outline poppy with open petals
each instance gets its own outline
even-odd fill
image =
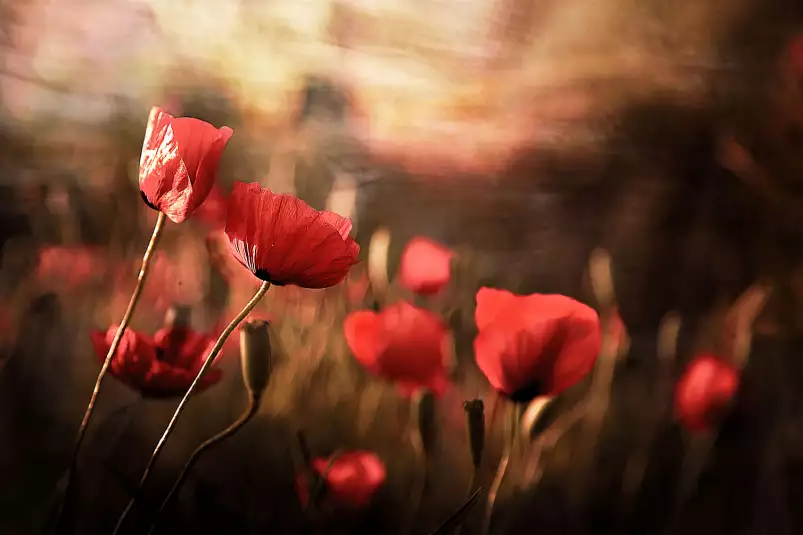
[[[448,329],[440,317],[433,313],[416,307],[406,301],[385,308],[378,313],[366,309],[349,314],[344,321],[345,339],[357,361],[368,371],[395,383],[404,395],[411,395],[418,389],[425,388],[437,395],[443,394],[449,385],[446,361],[449,349]]]
[[[323,480],[325,496],[338,506],[349,509],[361,509],[368,505],[374,494],[384,483],[386,479],[386,469],[384,463],[375,453],[368,451],[352,451],[343,453],[335,457],[325,458],[317,458],[312,461],[312,468]],[[297,488],[300,501],[305,507],[308,503],[310,491],[308,481],[302,477],[298,482]]]
[[[403,285],[412,292],[422,295],[435,295],[449,283],[451,272],[451,264],[454,253],[446,247],[426,237],[415,237],[407,243],[402,254],[400,266],[400,278]]]
[[[214,185],[220,159],[233,132],[229,127],[217,128],[207,122],[192,118],[174,118],[159,107],[153,107],[150,113],[140,160],[139,181],[141,195],[148,206],[163,213],[175,223],[183,222],[204,202]]]
[[[359,247],[349,235],[352,227],[351,221],[332,212],[318,211],[292,195],[277,195],[255,183],[236,182],[229,199],[227,221],[225,231],[229,239],[231,249],[236,258],[258,278],[278,286],[291,284],[306,288],[320,289],[330,287],[342,281],[350,269],[357,261]]]
[[[478,366],[495,389],[517,401],[528,401],[539,395],[556,395],[580,381],[592,370],[601,348],[601,332],[599,316],[592,308],[566,296],[535,294],[521,296],[502,290],[481,287],[477,295],[476,322],[479,331],[474,343],[475,357]]]
[[[109,368],[111,374],[146,397],[163,398],[182,396],[188,389],[201,367],[205,358],[216,341],[210,337],[184,327],[163,328],[156,332],[153,338],[129,329],[125,332]],[[101,361],[105,360],[118,326],[113,326],[105,333],[97,331],[91,333],[92,342],[97,355]],[[201,379],[198,392],[209,387],[221,380],[221,371],[213,368]]]
[[[709,354],[702,354],[695,357],[687,367],[675,387],[675,419],[690,431],[695,432],[704,431],[716,425],[735,397],[740,381],[739,372],[736,366],[719,357]]]

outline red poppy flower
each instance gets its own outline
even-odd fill
[[[111,374],[127,385],[141,392],[144,396],[158,398],[181,396],[186,392],[200,369],[206,356],[216,341],[205,335],[183,327],[160,329],[152,338],[127,328],[109,368]],[[118,327],[113,325],[106,333],[95,331],[90,334],[97,355],[101,361],[105,359]],[[210,387],[221,379],[221,370],[211,369],[203,378],[199,386],[200,390]]]
[[[140,160],[139,182],[141,195],[148,206],[162,212],[177,224],[188,218],[206,199],[215,181],[219,161],[233,131],[227,127],[217,128],[206,122],[192,118],[175,118],[155,106],[150,113]]]
[[[326,288],[339,283],[357,261],[359,247],[349,235],[352,227],[350,220],[331,212],[316,210],[292,195],[277,195],[255,183],[236,182],[229,200],[226,230],[231,249],[236,258],[258,278],[278,286],[291,284],[307,288]]]
[[[738,369],[732,364],[716,356],[708,354],[702,354],[692,360],[677,383],[675,393],[675,418],[689,430],[694,432],[706,430],[714,426],[735,397],[740,381]]]
[[[475,358],[479,367],[494,388],[516,400],[525,401],[539,395],[556,395],[580,381],[592,370],[601,348],[601,331],[599,317],[593,309],[566,296],[536,294],[521,296],[502,290],[481,287],[477,295],[476,322],[479,331],[474,343]]]
[[[383,462],[375,453],[367,451],[353,451],[340,454],[335,458],[317,458],[312,461],[312,467],[318,475],[322,477],[324,482],[326,495],[332,502],[341,507],[351,509],[361,509],[368,505],[375,492],[383,485],[386,479],[386,469]],[[304,506],[308,505],[310,490],[306,478],[300,478],[297,482],[297,488],[300,501]]]
[[[400,266],[400,276],[402,284],[412,292],[422,295],[434,295],[447,285],[450,279],[451,263],[454,253],[449,249],[425,237],[415,237],[407,243],[402,254]]]
[[[347,343],[358,362],[370,372],[394,382],[406,396],[421,388],[427,388],[437,395],[443,394],[448,386],[448,374],[445,363],[449,348],[448,330],[441,318],[434,313],[415,307],[405,301],[383,309],[380,313],[365,310],[349,313],[344,322],[344,332]]]

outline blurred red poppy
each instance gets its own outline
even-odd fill
[[[353,451],[340,454],[336,457],[324,458],[317,458],[312,461],[312,469],[323,478],[325,495],[329,499],[336,505],[348,509],[360,509],[366,507],[375,493],[384,483],[386,479],[386,469],[383,462],[375,453],[368,451]],[[300,478],[297,482],[297,489],[300,500],[303,506],[307,507],[310,497],[310,488],[306,478]]]
[[[411,395],[420,388],[427,388],[437,395],[444,394],[449,384],[446,363],[450,341],[447,328],[441,318],[434,313],[415,307],[406,301],[385,308],[380,312],[362,310],[349,314],[344,321],[344,332],[346,341],[357,361],[370,372],[394,382],[404,395]]]
[[[101,250],[84,246],[45,246],[38,252],[38,261],[36,269],[36,277],[39,282],[46,284],[52,284],[57,281],[62,283],[70,288],[75,289],[100,279],[106,274],[107,262]]]
[[[407,243],[402,254],[400,266],[400,278],[403,285],[412,292],[422,295],[434,295],[447,285],[450,279],[451,269],[451,262],[454,254],[451,250],[440,244],[425,237],[415,237]]]
[[[194,118],[175,118],[156,106],[150,112],[140,161],[139,181],[141,195],[148,206],[162,212],[177,224],[188,218],[206,199],[215,181],[220,158],[233,132],[229,127],[223,127],[219,129],[208,123]]]
[[[228,199],[218,185],[213,185],[206,199],[195,212],[193,217],[208,226],[210,230],[216,231],[224,229],[226,221],[226,209]]]
[[[714,355],[708,354],[702,354],[695,357],[688,366],[676,385],[675,396],[675,419],[690,431],[695,432],[707,430],[717,424],[720,418],[730,405],[736,394],[740,382],[739,371],[734,365]]]
[[[231,249],[236,258],[258,278],[278,286],[291,284],[307,288],[325,288],[340,283],[357,260],[359,247],[349,235],[352,227],[350,220],[331,212],[316,210],[292,195],[277,195],[255,183],[236,182],[229,200],[226,230]]]
[[[479,331],[474,343],[475,357],[478,366],[495,389],[518,401],[527,401],[538,395],[556,395],[580,381],[592,370],[601,348],[601,332],[599,316],[592,308],[566,296],[534,294],[521,296],[502,290],[482,288],[478,291],[475,319]]]
[[[153,338],[129,329],[125,332],[109,369],[111,374],[146,397],[161,398],[182,396],[187,390],[198,372],[206,356],[216,341],[210,337],[184,327],[164,328],[156,332]],[[105,333],[97,331],[91,333],[92,342],[98,358],[103,361],[107,355],[118,326],[113,326]],[[210,387],[221,379],[221,371],[213,368],[203,378],[199,386],[199,391]]]

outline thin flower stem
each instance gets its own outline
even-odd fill
[[[407,532],[411,534],[414,532],[416,523],[427,488],[428,484],[429,474],[428,466],[429,462],[427,453],[424,443],[421,426],[421,412],[423,405],[414,398],[411,401],[411,414],[413,417],[413,424],[410,429],[411,443],[415,453],[416,459],[420,465],[422,471],[419,478],[416,479],[417,485],[413,494],[414,499],[413,508],[410,515],[410,523]]]
[[[249,404],[246,410],[237,420],[224,430],[202,443],[192,454],[183,469],[158,511],[149,531],[149,535],[154,533],[158,523],[187,478],[189,473],[204,453],[217,444],[229,438],[235,434],[258,413],[260,405],[260,396],[250,396]]]
[[[476,483],[478,478],[479,465],[473,465],[472,472],[467,494],[467,502],[471,500],[472,496],[474,495]],[[463,525],[462,521],[455,527],[454,535],[460,535],[462,531]]]
[[[139,484],[137,492],[131,499],[119,518],[112,535],[117,535],[120,529],[135,503],[138,496],[141,492],[149,477],[152,469],[159,457],[181,414],[184,410],[189,399],[196,389],[201,380],[211,367],[215,359],[222,349],[228,337],[253,309],[258,303],[268,290],[270,286],[270,282],[263,282],[256,293],[235,318],[229,324],[220,336],[204,362],[195,378],[176,409],[169,423],[157,444],[146,466]]]
[[[517,438],[517,431],[519,415],[519,410],[515,403],[511,402],[508,411],[507,431],[509,435],[506,439],[504,451],[499,463],[494,480],[489,490],[486,510],[481,533],[483,535],[487,535],[490,531],[492,516],[497,496],[506,474],[507,468],[511,458],[513,447]]]
[[[98,375],[88,404],[77,434],[68,470],[67,483],[65,490],[65,496],[58,514],[57,529],[59,533],[63,527],[64,510],[71,492],[73,481],[73,476],[76,469],[79,455],[99,394],[102,382],[106,375],[135,309],[145,284],[151,263],[152,253],[156,248],[163,229],[166,218],[164,212],[159,212],[151,238],[143,256],[141,266],[135,287],[126,310]]]

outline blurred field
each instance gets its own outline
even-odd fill
[[[497,503],[491,533],[788,534],[803,533],[803,441],[801,381],[803,206],[803,52],[791,40],[803,33],[803,8],[793,1],[709,0],[694,2],[567,1],[363,2],[126,2],[0,2],[0,534],[39,534],[99,368],[88,333],[120,321],[155,217],[139,198],[136,169],[148,108],[155,104],[235,130],[221,167],[220,186],[226,193],[234,180],[256,181],[352,217],[364,259],[376,228],[390,230],[389,273],[393,282],[402,246],[414,235],[425,234],[454,247],[461,259],[448,295],[426,304],[447,317],[455,340],[454,388],[438,402],[439,442],[415,534],[428,534],[466,499],[471,469],[462,401],[484,399],[489,435],[480,482],[488,488],[502,452],[502,418],[490,418],[496,401],[472,359],[474,293],[481,284],[525,292],[562,293],[592,304],[587,258],[596,246],[610,251],[619,306],[631,339],[630,353],[617,362],[599,439],[581,422],[571,427],[539,461],[545,472],[537,484],[525,484],[526,466],[536,450],[528,440],[514,456]],[[408,435],[409,409],[390,386],[367,375],[351,357],[340,329],[346,312],[409,297],[396,281],[385,295],[368,286],[364,261],[343,284],[323,292],[274,287],[254,314],[274,320],[282,343],[266,399],[256,420],[201,460],[182,492],[167,533],[307,533],[294,488],[295,435],[303,429],[315,457],[354,448],[375,450],[387,463],[389,481],[362,515],[324,510],[320,533],[399,533],[412,513],[416,463]],[[145,400],[109,377],[79,469],[76,534],[110,533],[177,402]],[[708,451],[672,423],[672,383],[692,353],[715,345],[725,309],[755,281],[768,281],[776,291],[759,321],[738,404]],[[234,316],[254,291],[248,276],[222,277],[207,249],[208,224],[194,220],[166,228],[153,274],[131,326],[149,333],[160,327],[171,304],[191,306],[194,328],[209,330]],[[235,343],[223,356],[224,381],[192,400],[143,498],[145,509],[159,504],[191,451],[242,413],[246,400]],[[659,321],[672,310],[683,319],[676,360],[658,359]],[[533,434],[537,437],[589,395],[589,380],[558,399]],[[683,503],[675,502],[689,463],[704,461]],[[479,533],[483,503],[472,512],[462,534]],[[128,532],[146,531],[138,510]]]

